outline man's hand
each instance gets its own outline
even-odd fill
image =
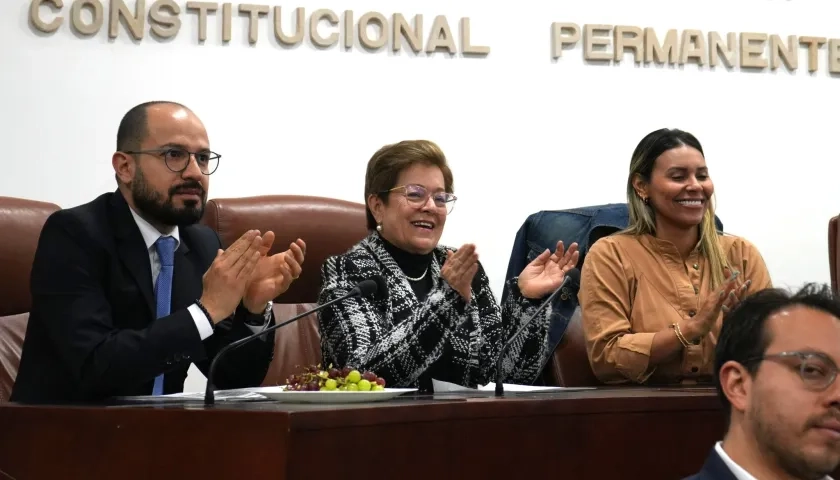
[[[258,230],[251,230],[244,234],[226,250],[218,250],[217,255],[210,267],[203,277],[203,292],[200,300],[210,316],[210,320],[215,324],[229,317],[236,309],[258,265],[258,261],[261,257],[260,248],[263,243],[263,239]]]
[[[267,254],[273,244],[275,236],[270,230],[262,236],[262,244],[259,250],[260,256],[250,282],[246,289],[242,300],[245,307],[253,314],[261,314],[265,309],[267,302],[277,297],[288,290],[292,282],[301,275],[306,249],[305,241],[298,239],[292,243],[287,251],[268,256]]]

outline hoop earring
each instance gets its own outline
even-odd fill
[[[376,229],[380,234],[382,231],[382,226],[381,222],[377,224]]]

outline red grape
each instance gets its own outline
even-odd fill
[[[362,375],[359,370],[349,365],[339,369],[330,364],[322,369],[322,364],[298,367],[302,373],[290,375],[286,380],[285,389],[289,391],[318,391],[322,390],[333,391],[359,391],[358,385],[365,386],[362,390],[367,391],[369,386],[371,390],[381,390],[385,388],[386,383],[385,379],[378,376],[373,371],[365,371]],[[330,388],[326,387],[329,381]]]

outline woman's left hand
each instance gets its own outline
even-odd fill
[[[553,255],[548,248],[524,268],[517,279],[520,292],[527,298],[534,299],[541,299],[561,286],[567,272],[576,266],[579,259],[578,244],[573,242],[565,253],[563,242],[559,241]]]

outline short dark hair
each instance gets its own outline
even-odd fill
[[[372,213],[367,205],[367,199],[372,194],[377,195],[387,204],[388,198],[387,191],[395,187],[400,173],[407,168],[415,164],[424,164],[438,167],[442,172],[444,179],[444,188],[447,193],[454,193],[453,176],[444,154],[438,145],[428,140],[406,140],[398,143],[382,146],[370,159],[367,166],[365,181],[365,200],[367,223],[368,230],[374,230],[377,225]]]
[[[731,404],[723,392],[719,376],[722,365],[729,361],[735,361],[744,366],[751,376],[755,375],[759,362],[755,360],[763,356],[772,339],[765,326],[768,318],[782,309],[794,306],[803,306],[824,312],[840,319],[840,300],[837,295],[829,286],[811,283],[806,285],[794,293],[781,289],[765,289],[746,297],[737,306],[724,316],[721,332],[715,349],[714,376],[717,393],[724,407],[727,425],[731,416]]]
[[[119,125],[117,135],[117,151],[133,151],[139,149],[142,142],[148,134],[148,119],[147,110],[150,106],[163,104],[186,108],[185,106],[175,102],[169,101],[150,101],[135,106],[128,111],[123,117]]]

